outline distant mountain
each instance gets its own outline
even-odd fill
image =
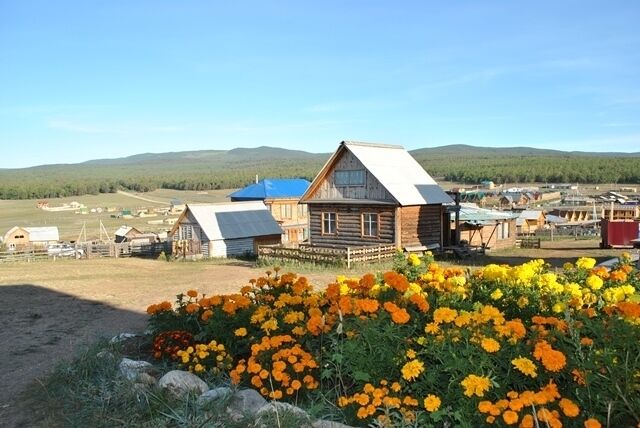
[[[113,192],[122,188],[138,191],[148,191],[160,187],[182,190],[203,190],[219,188],[237,188],[252,182],[257,174],[261,177],[287,177],[313,179],[331,153],[311,153],[303,151],[263,146],[254,148],[238,148],[230,150],[211,150],[140,154],[122,158],[93,160],[81,163],[48,165],[19,169],[0,169],[0,199],[24,199],[79,195],[88,193]],[[604,153],[570,152],[523,147],[495,148],[460,145],[449,145],[438,147],[417,149],[410,152],[431,175],[439,179],[472,183],[487,179],[500,183],[545,181],[550,182],[578,182],[593,183],[616,182],[640,183],[640,153]]]

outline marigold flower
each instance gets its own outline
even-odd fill
[[[529,359],[525,357],[519,357],[512,360],[512,365],[522,373],[533,378],[537,377],[537,369],[534,363]]]
[[[518,413],[515,412],[511,410],[506,410],[502,415],[503,421],[504,419],[505,424],[510,425],[516,424],[518,422],[519,418]]]
[[[412,381],[418,377],[424,370],[424,365],[421,361],[416,359],[417,360],[412,360],[408,362],[402,367],[401,372],[404,379],[408,381]]]
[[[584,421],[584,427],[587,428],[601,428],[602,426],[600,422],[596,419],[594,418],[590,418]]]
[[[441,404],[441,399],[437,396],[432,394],[428,394],[425,398],[424,397],[423,404],[425,408],[428,412],[432,412],[436,411],[440,408]]]
[[[195,290],[189,290],[186,292],[187,296],[194,298],[198,296],[198,292]]]
[[[234,335],[238,337],[243,337],[247,335],[247,329],[243,327],[234,330]]]
[[[500,344],[495,339],[491,338],[483,338],[481,341],[481,346],[486,352],[490,353],[494,353],[500,350]]]
[[[577,405],[572,401],[566,398],[562,398],[559,402],[559,406],[564,414],[569,417],[575,417],[579,415],[580,411],[580,409],[578,405]]]
[[[576,267],[580,269],[591,269],[595,266],[596,262],[596,260],[592,258],[582,257],[576,261]]]
[[[483,397],[485,392],[489,390],[491,386],[491,382],[489,378],[485,376],[479,376],[472,374],[470,374],[461,381],[461,385],[464,389],[464,394],[469,397],[475,395],[479,397]]]
[[[200,307],[197,303],[190,303],[185,307],[185,311],[190,314],[193,314],[199,311]]]

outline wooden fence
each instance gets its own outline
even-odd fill
[[[258,246],[258,258],[298,262],[305,262],[325,264],[345,264],[349,269],[355,263],[379,261],[393,257],[397,252],[395,245],[370,246],[366,247],[349,247],[343,248],[323,247],[302,245],[297,248],[293,248],[281,246]]]
[[[45,250],[37,249],[27,249],[23,250],[7,251],[0,252],[0,263],[7,262],[27,262],[40,261],[49,259],[49,255],[46,249]]]
[[[135,243],[121,243],[105,242],[103,243],[81,243],[66,251],[64,255],[56,254],[51,254],[45,249],[34,249],[30,248],[17,250],[0,252],[0,263],[7,262],[27,262],[47,260],[110,257],[116,258],[125,257],[157,258],[163,251],[170,256],[172,248],[170,243],[164,242],[148,244]]]
[[[516,248],[540,248],[541,246],[541,240],[540,238],[530,237],[521,237],[516,239],[515,244]]]

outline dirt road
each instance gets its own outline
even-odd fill
[[[192,288],[210,295],[236,292],[252,278],[260,276],[264,271],[248,264],[222,265],[210,263],[170,263],[152,260],[130,259],[92,259],[88,260],[69,260],[34,263],[0,264],[0,344],[0,359],[2,366],[0,373],[0,426],[21,426],[21,414],[15,398],[35,379],[45,375],[61,360],[72,357],[82,345],[92,343],[100,337],[111,337],[121,332],[141,332],[145,329],[147,317],[145,311],[149,304],[164,300],[173,300],[177,294]],[[325,285],[336,277],[334,273],[306,275],[315,286]]]

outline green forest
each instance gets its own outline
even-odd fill
[[[163,188],[182,190],[232,189],[244,186],[254,181],[256,177],[285,177],[313,179],[330,155],[266,147],[252,149],[215,150],[136,155],[127,158],[91,161],[79,164],[49,165],[20,169],[0,169],[0,199],[38,199],[115,192],[120,189],[142,192]],[[484,180],[491,180],[497,183],[563,182],[578,183],[640,183],[640,153],[574,153],[526,148],[482,148],[470,146],[455,145],[414,150],[410,153],[436,179],[474,184]]]

